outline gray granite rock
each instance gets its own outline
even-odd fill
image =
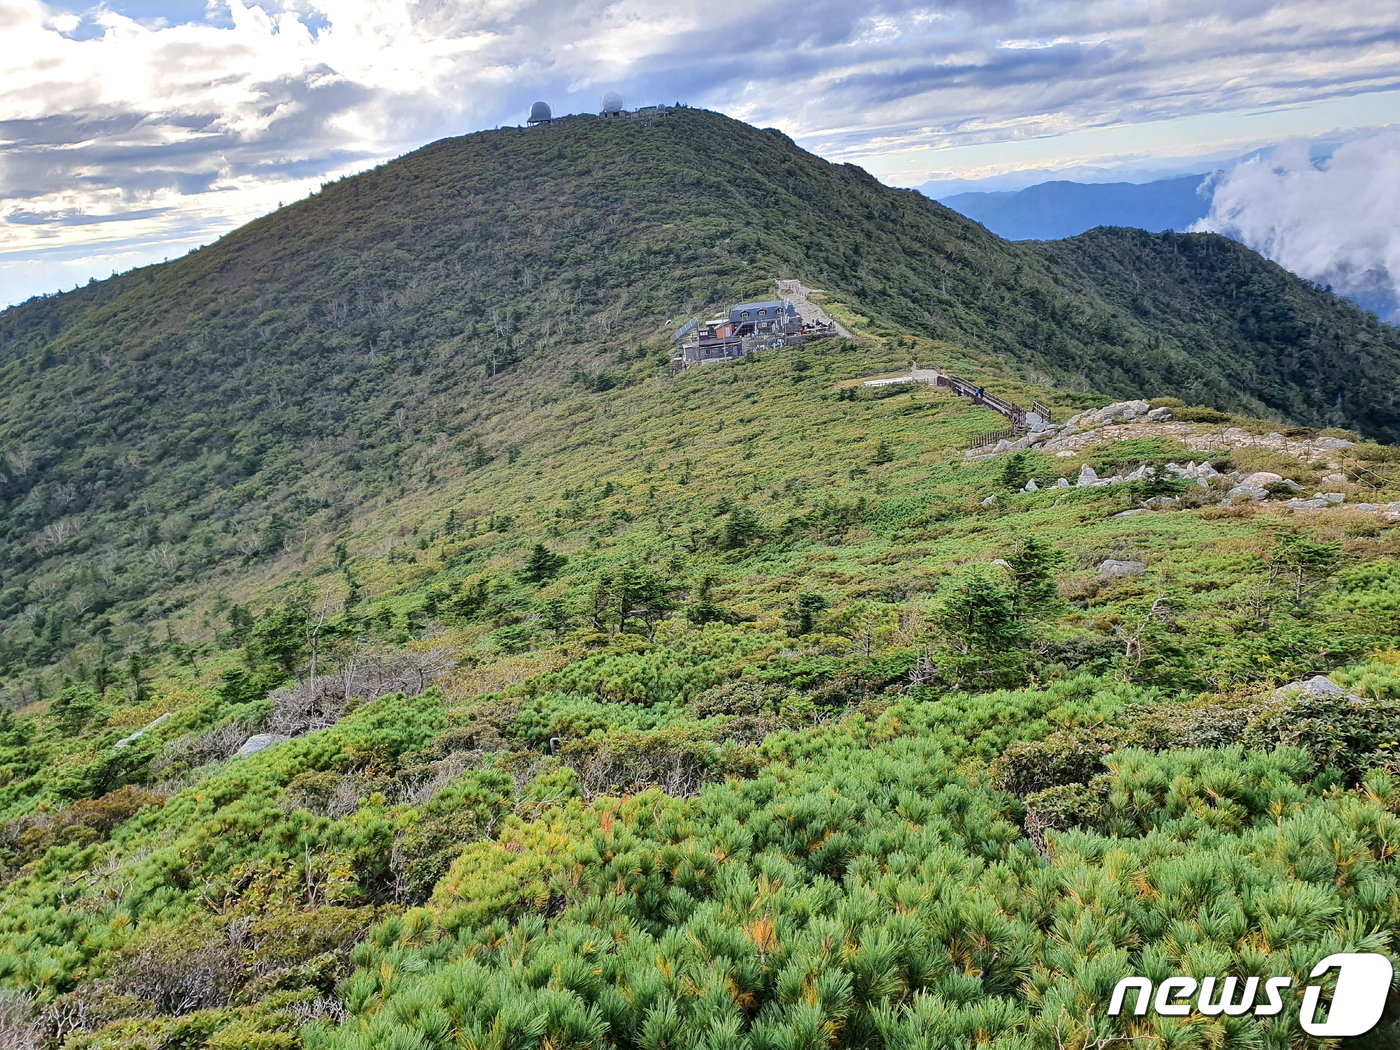
[[[248,757],[276,744],[289,740],[291,737],[281,734],[265,733],[251,736],[243,743],[233,757],[235,758]]]
[[[1098,565],[1098,571],[1101,576],[1114,577],[1140,574],[1145,571],[1147,567],[1145,563],[1127,560],[1106,559]]]
[[[1274,691],[1277,696],[1285,696],[1306,695],[1315,697],[1326,696],[1343,696],[1348,695],[1342,688],[1325,676],[1319,675],[1310,678],[1289,683]]]

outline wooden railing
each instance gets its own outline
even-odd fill
[[[1037,401],[1033,401],[1032,407],[1032,411],[1036,413],[1044,423],[1049,423],[1053,422],[1052,410],[1048,407]]]
[[[1014,427],[1010,427],[1002,430],[989,432],[976,436],[970,443],[969,448],[974,450],[991,446],[1002,440],[1012,440],[1025,430]]]
[[[953,393],[970,399],[1003,415],[1012,424],[1009,428],[980,435],[973,440],[969,447],[975,449],[986,447],[1002,440],[1014,438],[1029,429],[1026,409],[960,377],[939,372],[936,379],[937,385],[950,389]],[[1042,419],[1049,420],[1048,411],[1037,403],[1037,409]]]

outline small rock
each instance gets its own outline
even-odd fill
[[[1263,487],[1241,483],[1233,486],[1226,494],[1224,502],[1228,504],[1241,500],[1248,500],[1259,501],[1266,500],[1269,494]]]
[[[1349,440],[1332,437],[1319,437],[1313,439],[1310,443],[1316,448],[1332,450],[1339,450],[1354,447],[1355,443]]]
[[[1345,502],[1345,494],[1340,492],[1320,492],[1314,494],[1313,499],[1321,499],[1333,504],[1337,504]]]
[[[238,758],[250,756],[276,744],[289,740],[291,737],[281,734],[265,733],[251,736],[243,743],[233,757]]]
[[[1056,458],[1070,458],[1075,456],[1076,452],[1072,449],[1064,449],[1056,452]]]
[[[1324,509],[1332,506],[1329,502],[1320,498],[1306,500],[1298,498],[1294,498],[1289,500],[1285,506],[1294,510],[1305,510]]]
[[[1348,483],[1348,479],[1345,475],[1338,473],[1330,473],[1321,479],[1322,483],[1328,485],[1343,485]]]
[[[1361,503],[1353,505],[1353,508],[1359,511],[1372,512],[1382,509],[1378,506],[1370,503]]]
[[[1126,576],[1139,574],[1145,571],[1147,567],[1145,563],[1135,561],[1107,559],[1099,564],[1098,571],[1101,576],[1110,577]]]
[[[1039,486],[1035,479],[1029,479],[1027,482],[1022,491],[1027,492],[1034,492],[1039,490]]]
[[[1264,488],[1285,481],[1281,475],[1266,471],[1259,471],[1250,474],[1242,479],[1241,484]]]
[[[1081,467],[1076,483],[1076,487],[1091,487],[1097,484],[1099,481],[1097,474],[1089,465],[1086,464]]]
[[[1012,568],[1010,562],[1002,558],[998,558],[992,560],[989,564],[1002,567],[1008,569]]]
[[[1221,436],[1228,440],[1244,440],[1250,437],[1249,432],[1240,427],[1230,427],[1223,431]]]
[[[1053,487],[1059,489],[1071,487],[1068,479],[1064,477],[1060,477]]]
[[[1181,502],[1179,498],[1164,496],[1155,496],[1144,501],[1144,506],[1153,510],[1161,510],[1175,508],[1180,506]]]
[[[1147,508],[1135,508],[1116,513],[1110,516],[1113,518],[1122,518],[1151,513]]]
[[[1146,420],[1154,422],[1166,422],[1172,420],[1172,410],[1168,407],[1161,407],[1151,410],[1145,415]]]

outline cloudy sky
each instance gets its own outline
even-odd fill
[[[1256,147],[1291,142],[1366,143],[1400,118],[1400,0],[958,0],[932,5],[883,0],[618,0],[469,0],[105,0],[0,0],[0,305],[183,252],[344,173],[362,169],[442,136],[522,121],[531,101],[546,98],[558,112],[595,110],[603,91],[618,90],[628,104],[678,100],[780,128],[823,157],[859,163],[889,183],[947,190],[1025,185],[1051,176],[1142,179],[1224,166]],[[1251,186],[1284,186],[1261,171],[1236,184],[1235,229],[1270,221],[1246,214]],[[1359,151],[1356,163],[1396,163],[1400,148]]]

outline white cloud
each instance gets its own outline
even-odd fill
[[[1214,184],[1211,211],[1195,228],[1223,233],[1240,241],[1297,274],[1359,300],[1400,321],[1400,128],[1391,127],[1340,145],[1329,158],[1314,163],[1308,143],[1294,142],[1240,163],[1220,175]]]
[[[1023,0],[953,0],[934,6],[898,0],[674,0],[663,6],[643,0],[217,0],[205,21],[171,24],[125,17],[120,0],[78,10],[37,0],[0,0],[0,259],[27,256],[48,244],[79,245],[231,226],[342,171],[365,167],[436,137],[520,120],[535,97],[550,100],[558,112],[594,107],[604,90],[617,88],[631,102],[680,99],[782,129],[824,156],[861,162],[905,184],[952,174],[945,161],[960,150],[1263,108],[1272,110],[1400,87],[1395,58],[1400,32],[1390,11],[1370,0],[1336,0],[1324,9],[1300,0],[1091,0],[1079,5],[1042,5]],[[14,299],[13,288],[0,282],[0,302]]]

